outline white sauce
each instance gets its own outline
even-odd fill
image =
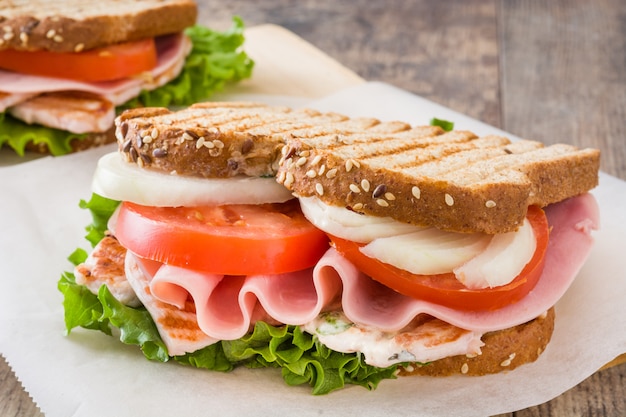
[[[325,345],[331,349],[339,352],[348,353],[359,352],[363,354],[366,363],[373,366],[384,368],[397,363],[410,362],[425,363],[451,356],[460,355],[479,355],[484,344],[481,340],[482,333],[473,332],[457,328],[437,319],[428,320],[397,332],[384,332],[369,326],[353,324],[342,312],[323,313],[312,321],[302,326],[303,330],[314,335]]]

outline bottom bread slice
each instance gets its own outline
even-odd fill
[[[413,364],[400,369],[399,375],[404,376],[418,375],[429,376],[447,376],[459,374],[478,376],[497,373],[514,369],[521,365],[536,361],[549,342],[553,332],[555,315],[554,306],[543,315],[529,322],[510,328],[485,334],[482,339],[485,344],[482,348],[482,354],[474,357],[469,357],[465,355],[452,356],[423,365]]]

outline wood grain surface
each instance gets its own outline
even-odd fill
[[[306,1],[270,0],[259,2],[240,0],[217,2],[200,0],[200,23],[219,28],[228,28],[233,14],[241,16],[249,27],[267,23],[281,25],[303,38],[366,80],[387,82],[522,137],[553,143],[560,142],[599,148],[602,152],[602,171],[626,180],[626,6],[623,0],[572,0],[544,1],[538,0],[352,1],[310,0]],[[619,364],[597,372],[582,383],[549,402],[502,416],[528,417],[541,416],[626,416],[626,364]],[[36,416],[41,415],[28,396],[20,387],[4,362],[0,360],[0,416]]]

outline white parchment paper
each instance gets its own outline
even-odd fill
[[[622,255],[626,231],[626,182],[602,173],[600,186],[593,191],[601,208],[602,229],[596,233],[596,244],[588,261],[571,288],[557,306],[557,321],[552,341],[538,361],[507,373],[476,378],[468,377],[429,378],[415,377],[383,381],[374,392],[353,386],[323,397],[312,396],[308,387],[287,387],[278,371],[240,369],[227,374],[197,370],[172,363],[147,362],[139,350],[97,332],[75,329],[69,337],[64,335],[62,297],[55,287],[61,273],[71,267],[66,258],[77,246],[89,248],[83,238],[84,228],[90,221],[89,214],[78,208],[78,200],[90,197],[90,182],[98,157],[115,149],[111,146],[64,157],[46,158],[0,168],[0,350],[27,390],[47,416],[134,416],[268,415],[277,416],[357,416],[403,415],[448,416],[489,415],[512,411],[545,402],[573,387],[626,349],[626,258]],[[364,115],[423,124],[436,117],[455,121],[457,128],[471,130],[480,134],[500,132],[493,128],[398,89],[379,83],[368,83],[307,105],[324,110],[333,110],[354,116]]]

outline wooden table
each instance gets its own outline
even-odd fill
[[[200,0],[200,22],[218,28],[229,28],[232,14],[240,15],[249,27],[271,22],[289,29],[365,79],[387,82],[522,137],[540,140],[547,143],[563,142],[599,148],[602,152],[602,170],[626,181],[626,28],[624,24],[626,8],[622,0],[562,0],[547,2],[536,0],[517,0],[375,1],[365,0],[340,2],[328,0],[291,1],[283,0],[210,2]],[[620,364],[597,372],[578,386],[547,403],[506,415],[511,416],[607,416],[626,415],[626,364]],[[34,416],[41,415],[16,381],[4,362],[0,360],[0,414],[10,416]]]

